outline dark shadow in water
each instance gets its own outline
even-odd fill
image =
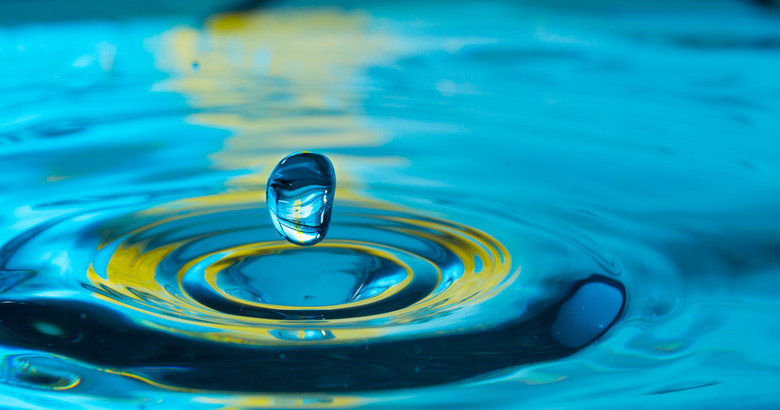
[[[759,6],[763,7],[772,8],[776,9],[776,8],[780,7],[780,1],[774,0],[751,0],[750,2]]]
[[[396,340],[343,344],[269,347],[212,342],[197,338],[188,338],[139,328],[124,316],[92,305],[55,300],[6,301],[0,304],[0,342],[5,345],[35,349],[68,356],[103,367],[118,369],[176,388],[231,391],[282,392],[350,391],[416,387],[456,381],[512,366],[558,359],[572,354],[601,337],[621,317],[625,304],[625,289],[623,285],[606,277],[595,275],[573,283],[557,301],[545,302],[536,315],[477,332]]]
[[[721,384],[718,382],[703,382],[705,383],[700,383],[684,385],[683,384],[669,387],[648,393],[648,395],[655,395],[666,394],[684,391],[697,389],[716,385]]]

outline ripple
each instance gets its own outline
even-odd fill
[[[559,283],[545,285],[548,291],[538,294],[540,280],[521,274],[520,250],[513,242],[512,250],[487,232],[417,209],[358,199],[342,200],[334,208],[329,237],[314,248],[301,248],[279,239],[256,190],[180,200],[144,210],[123,205],[91,214],[80,214],[44,223],[1,251],[7,272],[25,272],[18,280],[6,280],[5,302],[0,304],[4,344],[40,347],[166,388],[282,392],[358,390],[409,387],[453,381],[520,364],[564,357],[586,346],[606,333],[623,311],[626,294],[622,284],[608,277],[615,264],[604,264],[602,253],[578,240],[564,241],[566,248],[593,262],[558,276],[544,273],[544,281],[559,277]],[[530,239],[552,236],[530,225],[523,228]],[[521,222],[504,220],[494,228],[503,234],[507,226],[522,227]]]
[[[81,376],[67,369],[65,364],[53,358],[40,355],[28,354],[6,356],[0,363],[0,382],[23,387],[47,390],[66,390],[77,386],[81,381]]]

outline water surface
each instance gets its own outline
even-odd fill
[[[620,3],[608,2],[550,4],[494,2],[445,7],[431,2],[341,4],[275,3],[258,10],[198,17],[166,16],[6,25],[0,31],[0,168],[4,173],[0,201],[0,394],[8,408],[314,408],[368,406],[512,408],[774,407],[780,361],[776,346],[779,268],[780,84],[780,26],[776,12],[741,2]],[[275,232],[265,201],[266,180],[280,159],[300,149],[319,152],[331,158],[339,179],[328,237],[312,248],[290,245]]]

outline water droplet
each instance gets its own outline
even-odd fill
[[[270,216],[278,233],[290,242],[299,245],[313,245],[321,241],[326,235],[330,219],[336,182],[335,172],[329,159],[319,154],[304,151],[294,153],[281,160],[271,173],[267,185],[267,202]]]
[[[200,64],[196,61],[192,63],[192,71],[196,72],[199,71],[200,68]]]

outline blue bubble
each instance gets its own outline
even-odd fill
[[[621,312],[625,303],[625,295],[623,290],[616,285],[608,281],[595,280],[582,284],[567,301],[562,303],[556,318],[551,328],[552,335],[563,345],[572,348],[579,348],[591,343],[610,328]]]
[[[325,237],[329,225],[336,184],[335,171],[329,159],[319,154],[304,151],[294,153],[281,160],[271,173],[267,185],[267,202],[270,215],[277,232],[289,242],[299,245],[313,245],[319,242]]]

